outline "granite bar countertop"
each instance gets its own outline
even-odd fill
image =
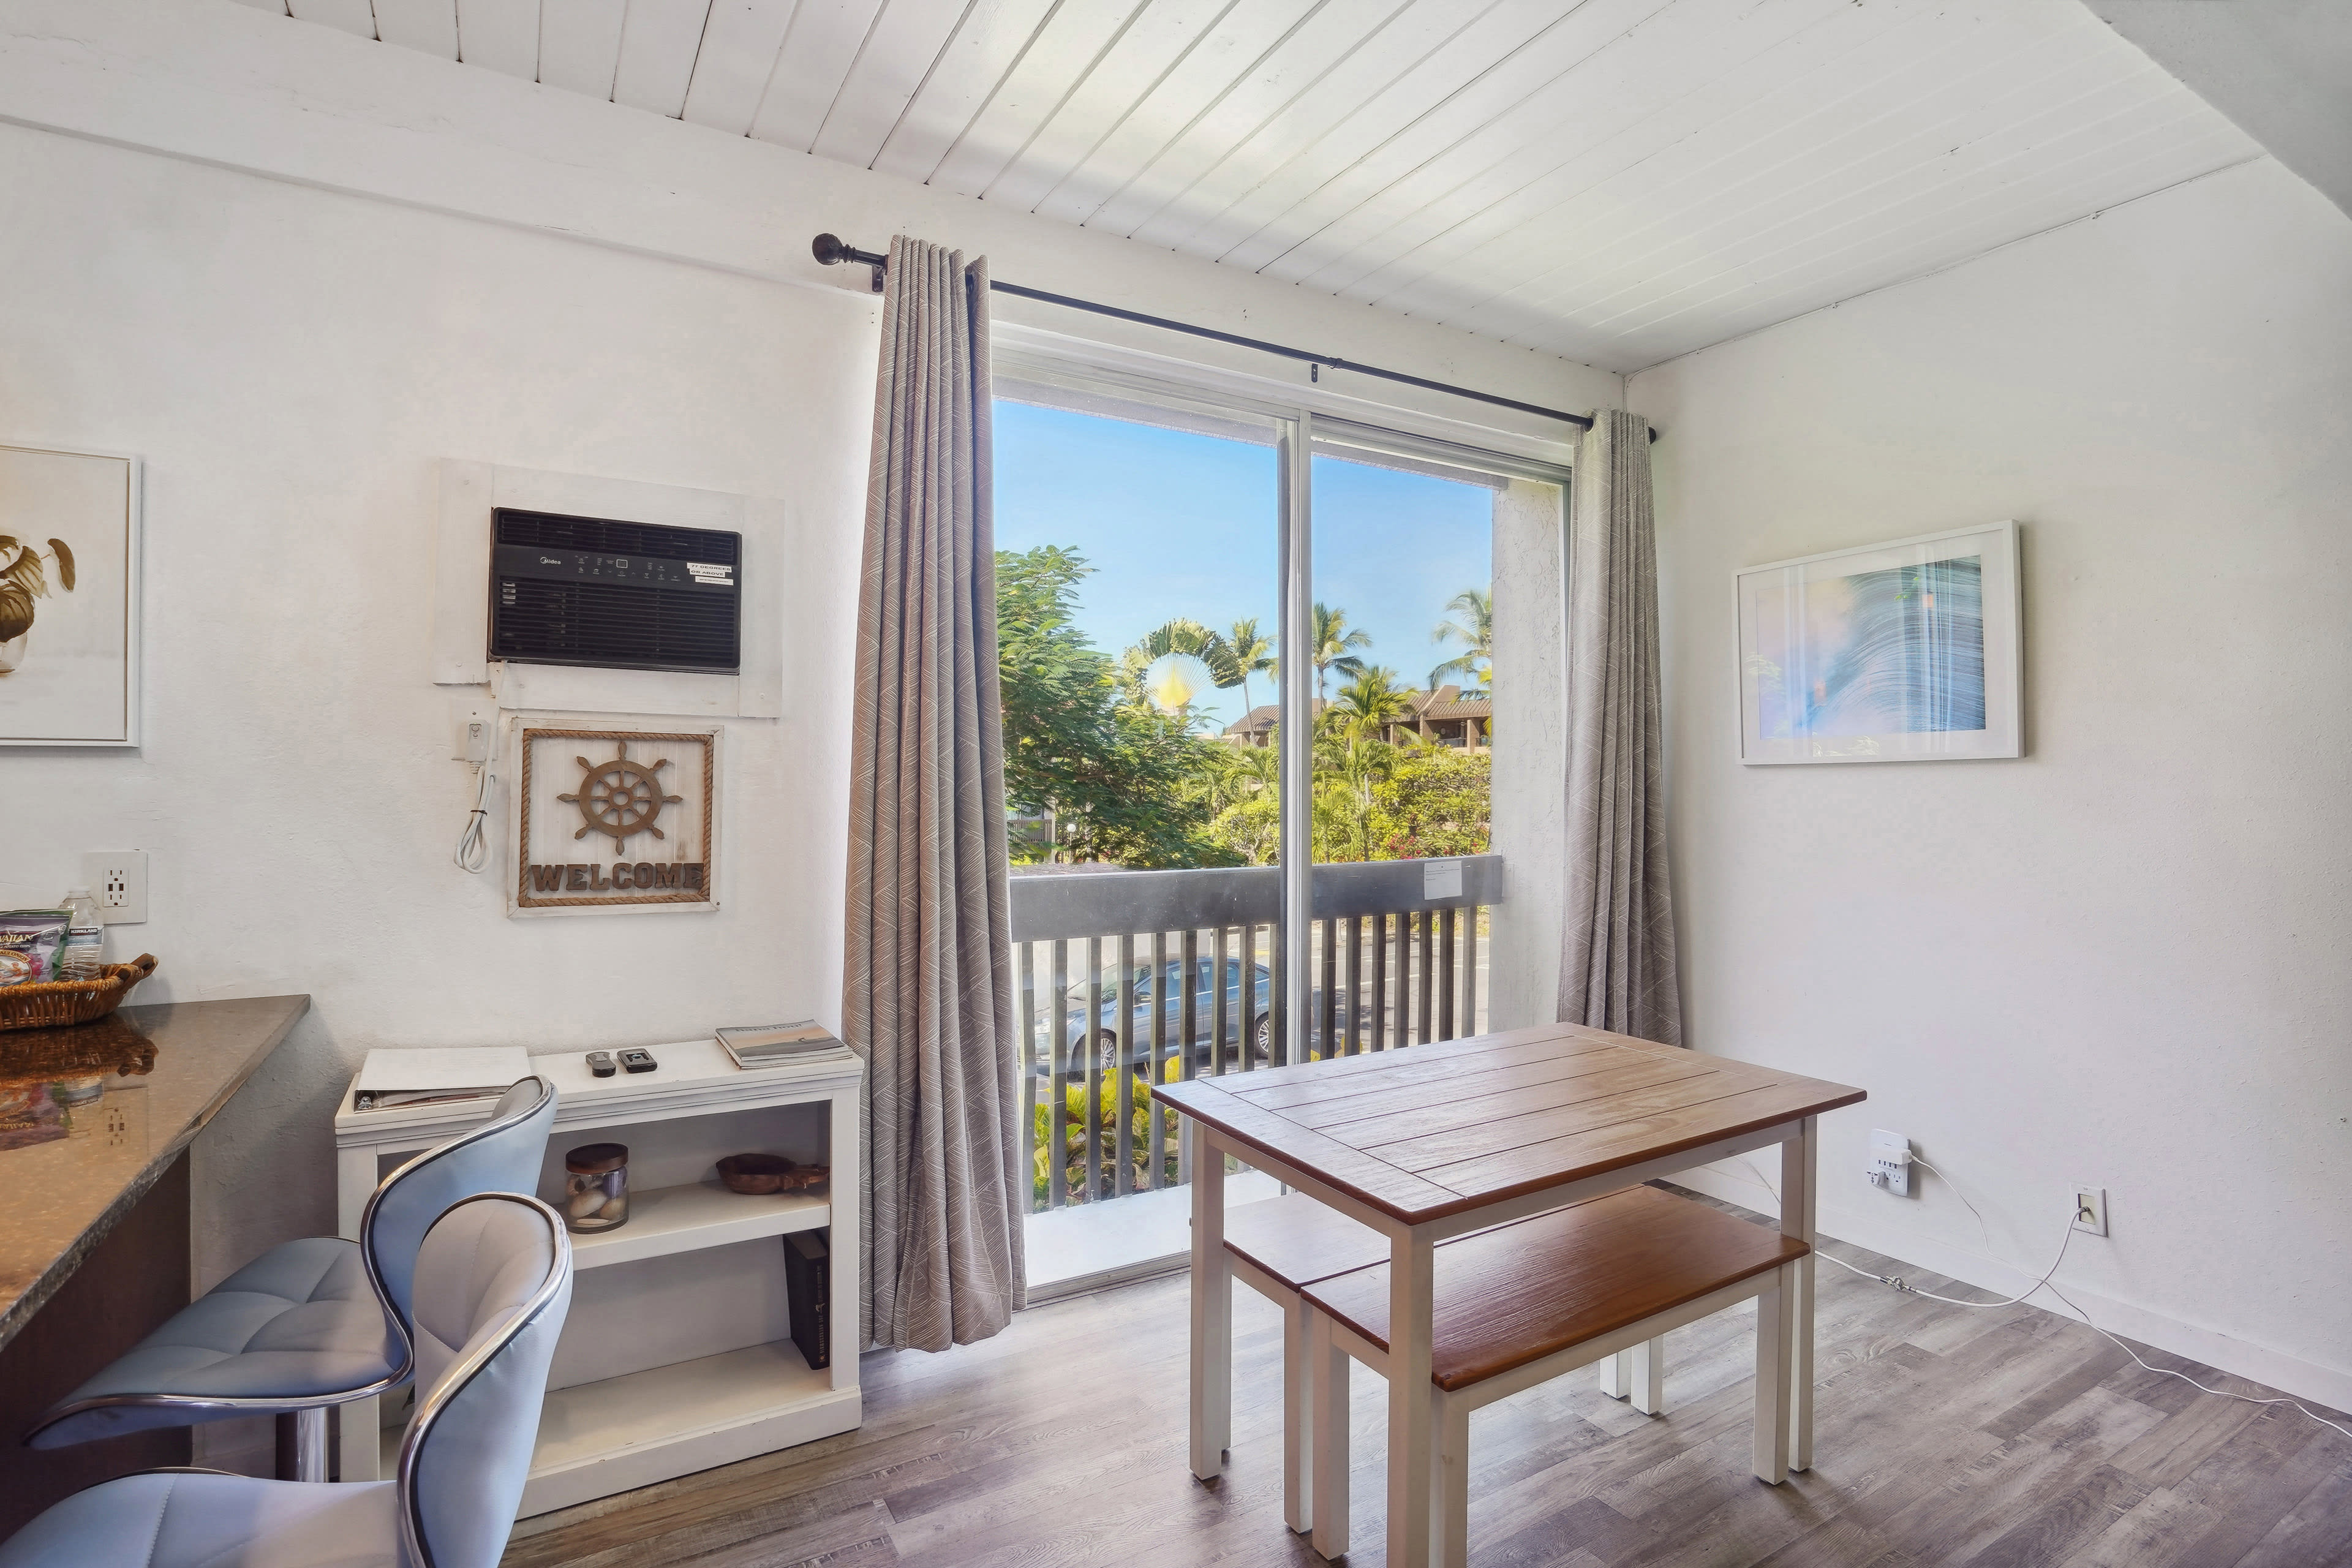
[[[0,1032],[0,1346],[4,1348],[281,1042],[310,1005],[307,994],[125,1007],[105,1019],[74,1027]]]

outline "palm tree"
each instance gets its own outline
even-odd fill
[[[1327,672],[1334,668],[1351,678],[1365,669],[1364,662],[1354,656],[1354,650],[1369,648],[1373,641],[1365,632],[1348,628],[1346,613],[1318,602],[1313,607],[1312,658],[1317,673],[1317,700],[1324,701]]]
[[[1228,635],[1210,634],[1223,658],[1206,658],[1222,689],[1239,684],[1244,699],[1244,718],[1254,708],[1248,684],[1251,676],[1271,672],[1276,667],[1276,645],[1273,638],[1261,635],[1256,618],[1235,620]]]
[[[1181,616],[1163,624],[1125,651],[1119,677],[1131,702],[1139,703],[1149,698],[1165,711],[1188,710],[1192,695],[1198,688],[1179,667],[1163,668],[1160,680],[1149,680],[1149,671],[1171,654],[1198,662],[1205,668],[1212,683],[1222,689],[1235,685],[1240,678],[1232,670],[1223,640],[1202,624]],[[1160,693],[1181,688],[1181,697],[1165,700]]]
[[[1465,645],[1462,654],[1435,667],[1429,675],[1429,687],[1433,693],[1447,676],[1458,676],[1464,682],[1484,687],[1491,680],[1492,658],[1493,615],[1491,590],[1469,588],[1457,595],[1444,606],[1451,618],[1440,622],[1433,633],[1433,641],[1442,646],[1454,641]]]
[[[1149,703],[1148,678],[1150,669],[1156,658],[1147,640],[1125,649],[1113,675],[1122,702],[1130,707],[1141,707]]]
[[[1395,672],[1384,667],[1362,668],[1344,689],[1330,712],[1353,738],[1381,740],[1385,727],[1408,716],[1412,710],[1410,696],[1395,685]]]

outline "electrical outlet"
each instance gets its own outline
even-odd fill
[[[2079,1184],[2075,1189],[2075,1212],[2073,1228],[2103,1237],[2108,1235],[2106,1194],[2104,1188]]]
[[[83,884],[89,888],[99,906],[102,924],[142,923],[148,920],[148,883],[146,853],[141,850],[86,851],[83,857]]]
[[[1911,1146],[1908,1138],[1891,1131],[1874,1130],[1871,1132],[1864,1176],[1873,1185],[1897,1196],[1908,1196],[1910,1193]]]
[[[469,763],[482,763],[488,762],[495,731],[495,715],[481,706],[467,702],[458,702],[453,709],[452,759]]]

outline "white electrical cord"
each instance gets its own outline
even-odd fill
[[[476,782],[474,805],[467,816],[453,857],[454,863],[469,873],[479,874],[487,866],[488,849],[485,829],[488,795],[491,779],[491,766],[486,762],[474,764]]]
[[[2147,1363],[2131,1345],[2092,1321],[2087,1313],[2051,1282],[2064,1257],[2074,1228],[2071,1211],[2068,1226],[2057,1255],[2049,1269],[2021,1295],[1999,1301],[1969,1301],[1926,1291],[1907,1283],[1902,1277],[1874,1274],[1840,1258],[1817,1247],[1814,1255],[1856,1275],[1887,1286],[1898,1291],[1959,1307],[1988,1308],[2018,1305],[2043,1289],[2058,1299],[2082,1323],[2125,1351],[2146,1372],[2175,1377],[2207,1394],[2258,1405],[2288,1405],[2319,1424],[2351,1438],[2352,1429],[2317,1415],[2296,1400],[2286,1396],[2262,1398],[2210,1387],[2181,1373]],[[1992,1247],[1985,1219],[1958,1184],[1915,1153],[1910,1162],[1934,1172],[1960,1199],[1977,1219],[1989,1256]],[[1779,1201],[1778,1189],[1751,1161],[1740,1161]]]

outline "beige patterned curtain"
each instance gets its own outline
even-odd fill
[[[1669,889],[1663,788],[1656,569],[1647,424],[1622,411],[1599,410],[1583,439],[1573,473],[1569,564],[1569,731],[1566,900],[1558,1018],[1672,1045],[1682,1044],[1675,931]]]
[[[888,264],[866,525],[855,681],[844,1007],[844,1034],[869,1062],[860,1303],[861,1343],[938,1351],[999,1332],[1020,1302],[1023,1279],[1010,942],[994,595],[986,264],[903,236],[893,239]]]

